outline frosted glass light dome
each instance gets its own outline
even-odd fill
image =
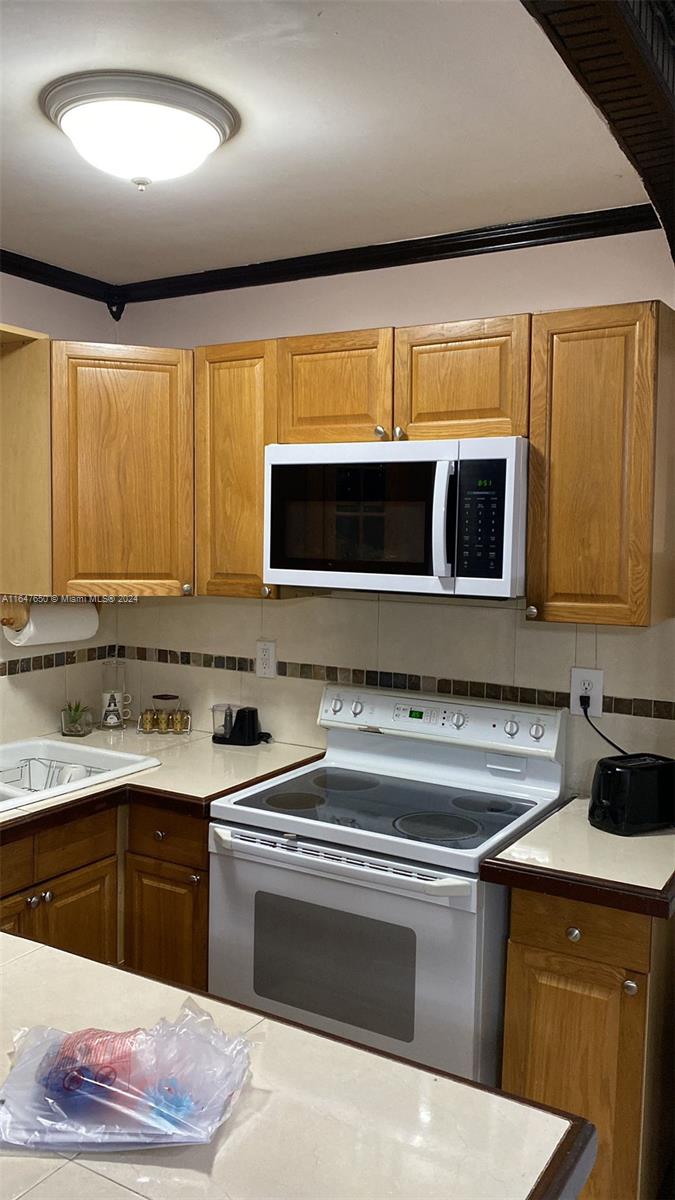
[[[64,77],[45,87],[40,99],[43,111],[69,137],[79,154],[93,166],[111,175],[134,182],[143,190],[148,183],[183,176],[193,171],[239,128],[238,114],[226,101],[194,85],[166,77],[139,73],[111,71]]]

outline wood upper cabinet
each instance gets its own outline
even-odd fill
[[[647,977],[629,973],[622,968],[511,942],[509,947],[506,1018],[502,1088],[530,1100],[582,1116],[597,1126],[599,1155],[583,1194],[584,1200],[612,1200],[619,1197],[637,1197],[642,1067],[644,1053]],[[629,980],[638,987],[635,995],[627,995],[623,985]]]
[[[526,314],[395,329],[394,423],[406,437],[413,439],[509,435],[528,435],[530,317]]]
[[[0,593],[19,594],[52,594],[51,534],[50,383],[50,342],[46,335],[0,325]]]
[[[277,441],[276,344],[273,340],[203,347],[196,350],[195,439],[197,592],[203,595],[258,597],[262,593],[264,445]]]
[[[186,987],[207,988],[208,898],[208,872],[147,857],[126,853],[126,964],[133,969],[154,977]]]
[[[393,330],[385,328],[287,338],[278,341],[279,442],[294,443],[365,441],[392,436]],[[385,434],[377,434],[380,426]]]
[[[62,594],[112,594],[175,595],[193,587],[193,441],[192,352],[180,350],[76,343],[53,343],[52,350],[53,544],[53,588]]]
[[[673,495],[672,457],[675,438],[674,358],[674,313],[663,304],[641,303],[539,314],[533,317],[530,434],[527,597],[542,619],[642,626],[675,614],[675,522],[672,515]]]

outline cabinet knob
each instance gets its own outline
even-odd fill
[[[394,440],[402,440],[406,439],[406,432],[400,425],[396,425],[394,429]]]
[[[571,942],[576,943],[580,941],[582,936],[580,929],[573,927],[569,927],[566,931],[566,936]]]
[[[194,885],[198,885],[201,880],[201,876],[198,874],[193,874],[189,876],[189,882]]]
[[[185,595],[191,595],[193,590],[191,584],[186,582],[182,586],[182,593]]]
[[[626,994],[632,996],[636,995],[638,992],[638,985],[635,981],[631,980],[626,980],[623,984],[623,989]]]
[[[267,585],[263,585],[261,588],[261,596],[264,598],[268,598],[271,593],[271,588]]]
[[[46,903],[51,903],[54,899],[54,893],[50,890],[46,890],[48,891],[43,892],[41,898]]]
[[[153,835],[154,839],[160,842],[164,840],[167,835],[165,831],[159,830],[155,830]]]
[[[380,423],[374,427],[374,432],[376,437],[380,439],[385,439],[387,436],[387,431]]]
[[[538,616],[538,610],[536,606],[532,605],[528,605],[525,611],[525,615],[527,620],[535,620]]]
[[[36,909],[40,905],[41,901],[41,897],[37,895],[34,895],[26,898],[26,905],[31,909]]]

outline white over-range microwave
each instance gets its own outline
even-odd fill
[[[521,437],[479,437],[470,439],[380,443],[269,445],[265,453],[265,506],[264,581],[269,584],[505,598],[524,595],[528,441]]]

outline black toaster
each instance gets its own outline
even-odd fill
[[[645,833],[675,826],[675,759],[653,754],[633,754],[602,758],[597,764],[593,780],[589,810],[589,821],[596,828],[623,836]]]

